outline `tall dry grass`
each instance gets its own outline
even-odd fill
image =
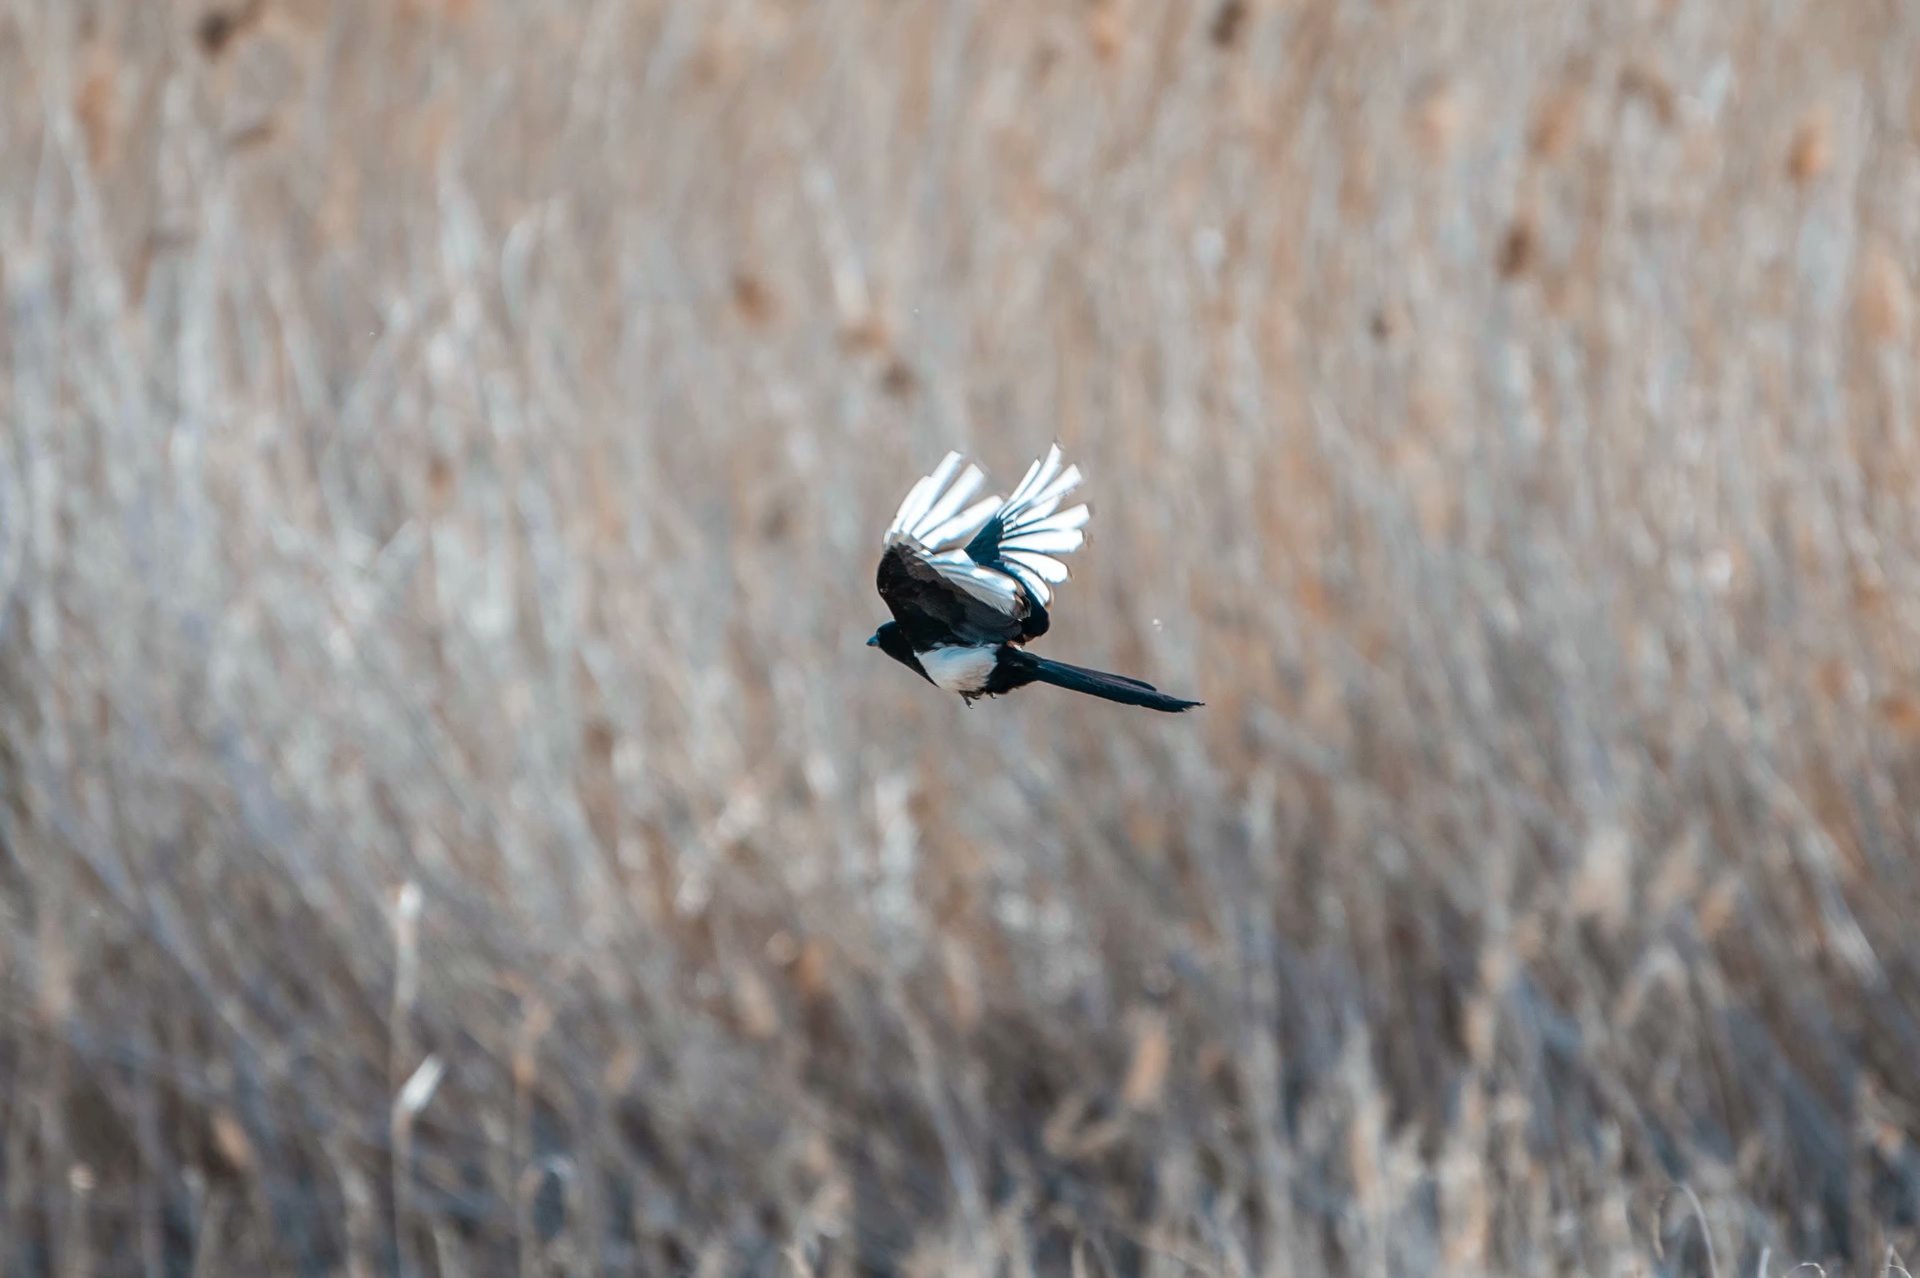
[[[1920,10],[1903,0],[1045,3],[722,0],[14,0],[0,18],[0,1267],[10,1274],[1687,1274],[1880,1273],[1920,1252],[1920,470],[1913,287],[1920,264]],[[1039,691],[966,710],[867,650],[877,537],[901,491],[950,445],[976,450],[1004,482],[1057,435],[1087,471],[1097,518],[1046,649],[1201,695],[1207,709],[1174,720]]]

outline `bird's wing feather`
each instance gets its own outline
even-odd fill
[[[1069,569],[1057,556],[1073,552],[1083,544],[1090,510],[1084,503],[1059,511],[1059,504],[1083,479],[1077,465],[1063,466],[1060,448],[1055,443],[1046,457],[1033,463],[1020,484],[991,517],[984,520],[965,547],[965,554],[977,564],[1015,576],[1043,606],[1052,601],[1051,585],[1066,581]]]
[[[937,642],[1023,642],[1044,632],[1053,587],[1070,575],[1060,557],[1081,547],[1090,513],[1084,503],[1061,511],[1060,502],[1082,481],[1079,467],[1065,464],[1057,444],[1030,466],[1023,480],[1008,498],[987,497],[967,504],[985,483],[981,470],[952,451],[908,492],[886,534],[878,579],[880,592],[911,641],[923,650]]]
[[[960,471],[962,455],[950,451],[934,471],[916,483],[903,501],[882,542],[891,547],[900,538],[912,538],[933,553],[949,549],[971,538],[1000,504],[998,496],[990,496],[962,509],[966,502],[984,483],[984,475],[978,466],[970,464]]]
[[[1019,633],[1029,608],[1017,581],[1010,573],[975,561],[961,548],[1003,503],[994,495],[967,504],[986,479],[978,466],[964,463],[961,454],[950,451],[935,469],[911,488],[883,538],[884,550],[877,577],[878,589],[909,639],[920,651],[947,642],[999,642]]]

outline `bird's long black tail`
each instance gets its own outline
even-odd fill
[[[1144,707],[1165,712],[1179,712],[1204,704],[1169,695],[1140,680],[1037,657],[1017,649],[1007,650],[1004,660],[1026,676],[1021,682],[1039,682],[1125,704]]]

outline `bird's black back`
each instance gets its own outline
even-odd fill
[[[1015,613],[1007,613],[950,582],[907,546],[893,545],[882,554],[875,583],[909,644],[918,651],[951,644],[984,645],[1019,639],[1032,602],[1020,593]]]

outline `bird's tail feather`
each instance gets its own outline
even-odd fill
[[[1125,704],[1144,707],[1165,712],[1179,712],[1204,704],[1171,696],[1140,680],[1051,660],[1016,651],[1007,657],[1031,676],[1031,680]]]

